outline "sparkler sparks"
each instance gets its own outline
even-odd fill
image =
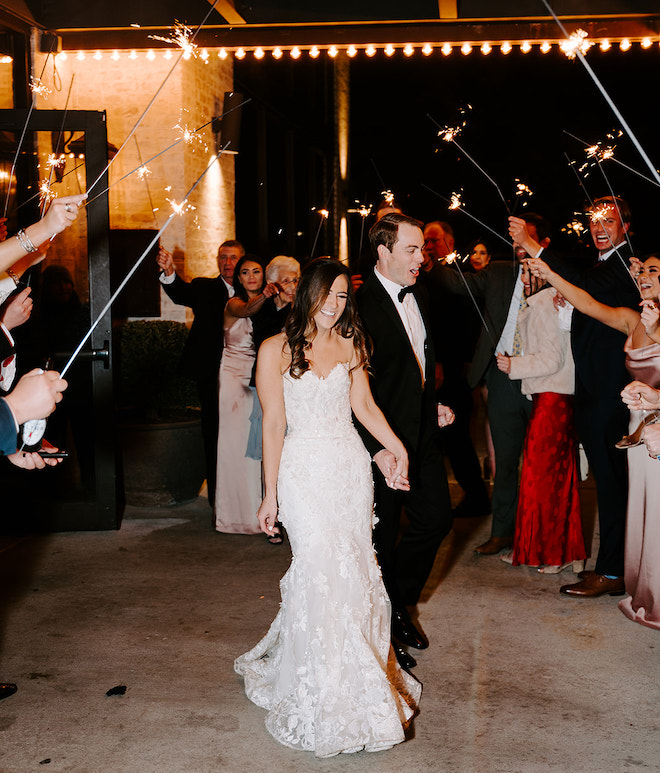
[[[57,195],[52,189],[49,184],[48,180],[45,179],[40,182],[39,189],[40,206],[42,209],[50,203]]]
[[[371,205],[359,204],[356,211],[363,219],[369,216],[371,212]]]
[[[578,52],[584,56],[594,43],[587,40],[588,34],[585,30],[577,29],[568,39],[560,44],[561,49],[569,59],[574,59],[577,55]]]
[[[46,100],[52,92],[43,82],[41,78],[35,77],[30,77],[30,88],[33,95],[40,95]]]
[[[193,211],[197,208],[195,206],[189,203],[187,199],[185,199],[180,203],[178,203],[174,200],[167,198],[166,199],[171,206],[173,211],[173,215],[182,215],[189,211]]]
[[[594,223],[599,222],[603,220],[608,216],[612,209],[612,203],[606,203],[596,207],[595,207],[587,213],[591,222]]]
[[[137,172],[138,179],[141,181],[150,175],[151,175],[152,171],[148,166],[142,165]]]
[[[58,155],[53,153],[48,156],[46,164],[49,169],[63,168],[66,164],[66,157],[63,153]]]
[[[166,37],[154,35],[149,35],[149,38],[160,41],[179,46],[184,52],[184,58],[189,58],[196,55],[197,45],[192,42],[194,35],[192,30],[185,25],[177,21],[172,29],[171,37]]]
[[[561,229],[563,232],[580,238],[585,231],[585,227],[583,223],[575,217],[573,220],[566,224],[566,226]]]
[[[455,210],[460,208],[464,206],[461,200],[461,193],[452,192],[449,207],[450,210]]]
[[[394,193],[389,189],[388,189],[381,192],[382,199],[390,205],[393,205],[394,201]]]

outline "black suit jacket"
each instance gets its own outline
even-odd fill
[[[416,285],[413,292],[419,306],[427,333],[425,348],[426,357],[425,383],[423,387],[419,366],[405,329],[393,302],[373,272],[357,292],[358,311],[363,324],[373,343],[370,372],[371,389],[376,401],[394,432],[406,445],[413,461],[417,449],[434,437],[437,426],[434,389],[435,361],[433,346],[430,334],[430,324],[424,288]],[[362,439],[372,456],[383,447],[363,428],[358,426]]]
[[[518,274],[518,266],[508,261],[494,261],[477,273],[464,272],[462,277],[454,270],[446,266],[436,265],[431,273],[434,279],[439,282],[447,289],[456,294],[469,297],[471,293],[475,300],[482,304],[482,312],[487,328],[482,325],[472,361],[468,373],[468,381],[471,387],[475,387],[483,377],[487,369],[492,362],[496,347],[505,325]],[[461,336],[461,330],[448,331],[449,335]]]
[[[631,380],[625,367],[625,355],[623,348],[626,338],[625,334],[611,328],[575,310],[573,315],[571,339],[578,383],[589,395],[619,398],[620,390]],[[632,250],[625,244],[605,260],[585,268],[545,250],[539,256],[555,271],[570,282],[582,288],[598,301],[613,307],[626,306],[639,310],[640,294],[628,271]]]
[[[229,297],[226,285],[221,277],[212,278],[195,278],[188,284],[176,274],[173,283],[161,285],[172,301],[180,305],[185,305],[193,310],[194,318],[181,360],[181,370],[192,379],[217,378],[223,349],[223,313]]]

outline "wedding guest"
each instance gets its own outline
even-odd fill
[[[658,407],[650,402],[657,394],[651,387],[660,387],[660,333],[658,329],[658,300],[660,296],[660,259],[652,257],[645,261],[637,279],[643,306],[641,313],[627,307],[612,307],[597,301],[583,290],[572,285],[549,269],[542,260],[529,261],[532,270],[552,284],[584,314],[627,335],[624,346],[627,370],[634,381],[622,390],[623,399],[631,411],[629,431],[634,434],[644,417],[644,411]],[[629,486],[626,519],[624,570],[625,590],[631,595],[619,604],[620,609],[631,619],[651,627],[660,628],[660,572],[658,568],[657,544],[660,533],[657,515],[658,467],[654,459],[650,459],[641,445],[632,445],[628,450]],[[612,595],[624,594],[624,582],[614,585],[602,580],[596,571],[588,574],[595,586]]]
[[[215,507],[215,528],[218,532],[249,534],[259,533],[259,528],[255,516],[261,497],[261,465],[259,461],[246,457],[253,400],[250,383],[255,355],[251,318],[263,305],[267,298],[274,296],[279,291],[273,283],[265,283],[263,266],[259,258],[249,254],[242,257],[236,265],[233,282],[234,294],[225,307],[223,324],[224,336],[224,347],[219,374],[219,420]]]
[[[513,552],[502,555],[501,559],[509,564],[535,566],[542,573],[558,573],[571,566],[576,574],[583,570],[586,556],[581,521],[575,431],[573,419],[574,368],[570,345],[570,320],[572,308],[561,304],[562,299],[554,289],[542,289],[542,281],[531,275],[528,265],[524,261],[522,275],[526,305],[518,315],[518,325],[522,354],[515,356],[497,354],[497,367],[512,380],[521,380],[521,393],[532,397],[532,410],[525,438],[513,548]]]

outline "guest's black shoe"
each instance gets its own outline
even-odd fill
[[[398,663],[403,670],[409,671],[417,665],[416,660],[405,650],[397,644],[392,644],[394,651]]]
[[[403,609],[393,611],[392,620],[392,633],[393,637],[403,644],[418,649],[424,649],[428,647],[429,643],[427,638],[413,623],[407,610]]]
[[[10,683],[0,683],[0,700],[9,697],[17,692],[17,685]]]

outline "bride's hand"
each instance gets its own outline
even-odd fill
[[[407,491],[411,488],[408,479],[408,458],[404,448],[399,457],[395,456],[395,454],[387,449],[383,449],[374,456],[374,461],[383,475],[388,486],[394,489]]]
[[[269,536],[279,534],[279,528],[276,527],[278,512],[277,503],[265,498],[262,502],[257,513],[257,516],[261,530]]]

